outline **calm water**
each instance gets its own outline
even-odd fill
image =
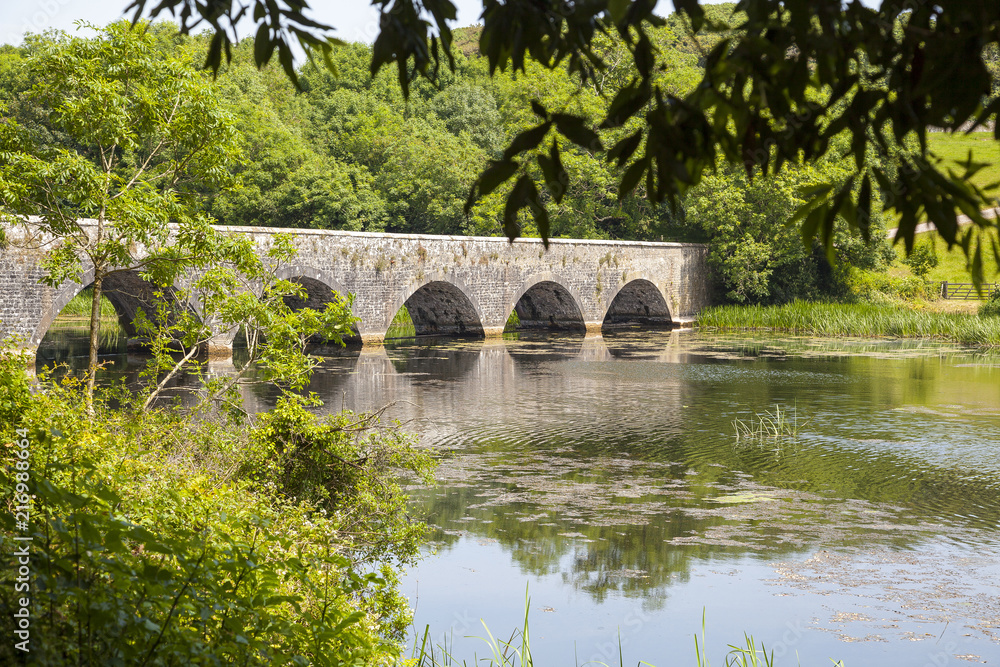
[[[420,629],[429,624],[434,643],[445,643],[462,659],[488,655],[481,618],[495,635],[507,636],[523,624],[527,596],[535,664],[556,667],[599,661],[618,665],[619,642],[626,664],[695,665],[694,635],[702,632],[702,613],[711,663],[723,665],[726,643],[742,643],[745,631],[774,651],[777,665],[829,665],[832,657],[856,665],[1000,664],[1000,357],[942,344],[711,336],[676,332],[435,344],[413,342],[329,357],[312,384],[332,409],[369,410],[384,406],[439,454],[438,486],[411,489],[414,514],[433,526],[429,555],[404,581]],[[796,416],[798,436],[755,442],[735,439],[733,422],[777,407]],[[246,398],[258,410],[273,404],[273,395],[257,391]],[[119,372],[128,372],[128,358],[110,356]]]

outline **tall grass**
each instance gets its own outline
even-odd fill
[[[92,287],[87,287],[78,294],[64,307],[58,316],[68,318],[89,318],[91,314],[92,294]],[[100,317],[103,324],[107,322],[113,322],[117,323],[118,319],[114,307],[106,297],[102,296],[100,304]]]
[[[761,330],[834,337],[845,336],[933,339],[987,347],[1000,347],[1000,318],[953,313],[939,313],[916,310],[902,306],[862,304],[837,304],[796,301],[782,306],[722,306],[705,309],[698,317],[697,322],[700,328],[720,330]]]
[[[386,332],[385,338],[410,338],[416,335],[415,328],[410,313],[404,304],[395,315]]]
[[[405,305],[398,310],[385,335],[386,339],[397,338],[410,338],[416,336],[416,332],[412,317]],[[504,333],[514,333],[520,325],[520,321],[516,311],[512,311],[505,325]]]

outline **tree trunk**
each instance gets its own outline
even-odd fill
[[[93,414],[93,397],[95,388],[98,363],[99,334],[101,321],[101,302],[103,275],[96,271],[93,285],[89,337],[89,353],[85,402],[88,414]]]

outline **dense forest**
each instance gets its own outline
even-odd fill
[[[455,30],[456,64],[437,88],[418,78],[405,100],[392,71],[370,76],[371,46],[351,43],[333,51],[334,71],[307,63],[301,67],[298,91],[278,67],[257,70],[249,42],[234,49],[232,61],[218,74],[214,89],[235,121],[242,151],[235,187],[199,190],[200,205],[221,224],[462,235],[503,235],[503,187],[464,210],[475,179],[518,133],[537,124],[530,103],[535,99],[548,109],[582,114],[597,121],[606,111],[612,97],[634,74],[622,45],[609,38],[601,44],[608,67],[600,79],[583,83],[564,69],[549,70],[529,62],[525,73],[489,75],[486,60],[478,53],[479,26]],[[598,156],[559,138],[559,156],[571,184],[558,202],[551,201],[553,187],[539,188],[550,210],[552,237],[709,242],[720,299],[738,302],[784,302],[796,298],[842,298],[851,294],[851,270],[882,271],[895,255],[883,240],[886,223],[877,209],[871,223],[872,244],[838,231],[835,257],[827,256],[818,243],[802,244],[798,230],[785,224],[803,201],[803,189],[815,181],[849,176],[846,158],[786,169],[779,177],[757,178],[722,163],[675,207],[650,203],[641,184],[619,198],[620,170]],[[22,125],[58,144],[62,139],[46,120],[50,110],[31,93],[34,82],[29,62],[33,54],[68,35],[27,35],[22,46],[0,46],[0,104]],[[719,33],[694,34],[676,13],[653,33],[663,67],[659,74],[665,89],[683,95],[699,82],[705,57]],[[173,24],[150,25],[163,56],[200,71],[208,45],[208,35],[181,37]],[[716,24],[731,20],[732,4],[707,7]],[[607,146],[629,133],[629,125],[601,132]],[[522,210],[520,235],[538,236],[533,219]]]

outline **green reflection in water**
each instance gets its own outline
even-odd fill
[[[1000,513],[996,434],[1000,432],[1000,373],[996,357],[940,345],[799,340],[747,342],[693,336],[664,357],[661,343],[608,337],[604,357],[580,360],[584,352],[562,356],[508,348],[517,363],[517,390],[491,402],[470,402],[471,415],[453,421],[455,430],[431,443],[443,447],[439,489],[413,489],[416,512],[438,528],[434,539],[445,549],[463,533],[500,542],[525,572],[542,575],[561,571],[567,583],[601,601],[611,592],[662,601],[671,582],[684,581],[696,560],[753,556],[767,561],[822,549],[880,547],[915,550],[929,543],[996,544]],[[734,440],[731,419],[776,405],[792,406],[811,419],[797,438],[766,446],[742,446]],[[414,353],[393,358],[397,370],[403,373]]]
[[[395,401],[389,415],[405,420],[442,459],[438,488],[412,488],[414,514],[433,523],[438,547],[445,550],[462,534],[498,541],[525,573],[561,574],[566,584],[600,601],[613,594],[639,598],[652,607],[663,604],[672,583],[685,581],[698,563],[749,557],[764,562],[798,558],[821,550],[856,549],[925,550],[930,544],[950,555],[968,546],[1000,546],[1000,465],[997,454],[1000,426],[1000,356],[943,344],[792,338],[753,339],[678,333],[609,335],[601,339],[518,336],[501,342],[397,343],[373,352],[350,351],[328,358],[310,387],[329,402],[328,409],[373,409]],[[736,442],[731,421],[775,406],[792,407],[809,422],[796,439],[750,448]],[[253,410],[273,406],[274,393],[258,385],[247,389],[246,399]],[[129,356],[130,369],[142,360]]]

